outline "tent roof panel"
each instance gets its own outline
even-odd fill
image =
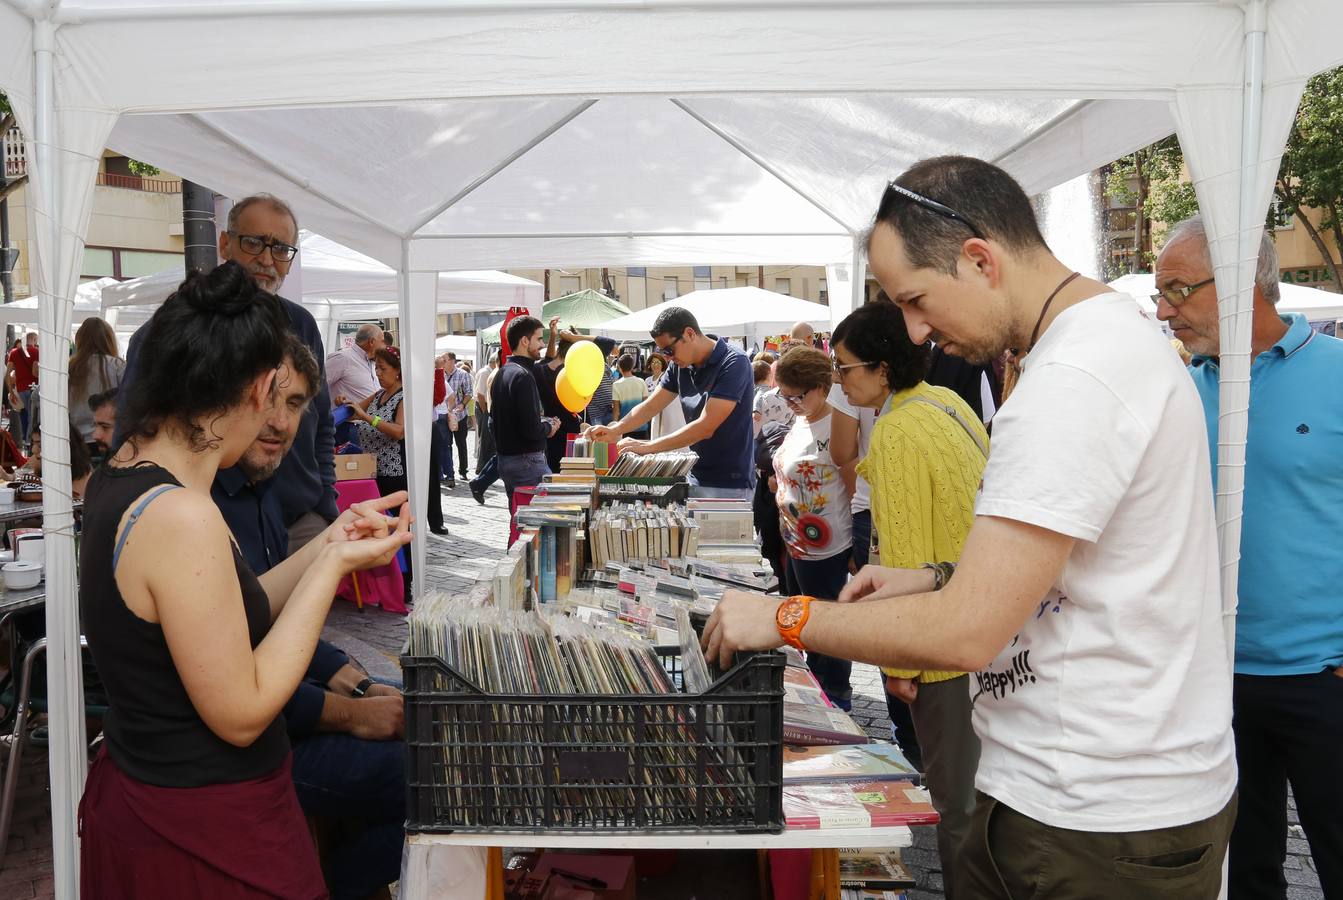
[[[785,232],[844,233],[848,230],[670,102],[648,98],[613,98],[595,104],[424,227],[420,236],[496,234],[553,234],[627,232],[762,234]]]

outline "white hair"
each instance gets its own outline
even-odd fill
[[[1279,261],[1275,245],[1269,231],[1265,230],[1261,238],[1255,275],[1255,283],[1266,301],[1273,305],[1277,304],[1280,298]],[[1186,239],[1197,239],[1202,257],[1210,274],[1213,269],[1205,224],[1199,213],[1172,226],[1167,233],[1163,251]]]
[[[381,327],[373,324],[363,324],[357,330],[355,334],[354,341],[356,345],[362,346],[366,344],[375,337],[381,337],[382,333]]]

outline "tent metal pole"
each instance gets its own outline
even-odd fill
[[[438,206],[422,221],[415,225],[411,233],[416,233],[540,144],[595,104],[598,100],[590,99],[581,103],[547,128],[533,137],[528,142],[484,172],[460,191]]]
[[[1245,6],[1244,69],[1237,250],[1235,272],[1236,294],[1221,304],[1219,329],[1221,349],[1220,359],[1217,522],[1223,555],[1221,562],[1221,586],[1223,602],[1223,621],[1229,658],[1234,664],[1240,535],[1242,527],[1245,451],[1244,440],[1230,440],[1230,434],[1246,434],[1247,405],[1234,405],[1233,391],[1240,385],[1249,383],[1251,363],[1253,283],[1245,283],[1245,272],[1254,268],[1252,261],[1257,258],[1264,213],[1256,204],[1262,126],[1267,0],[1252,0]]]
[[[49,745],[54,889],[56,900],[75,900],[78,896],[77,811],[87,771],[83,711],[83,695],[74,568],[68,430],[43,426],[48,467],[44,472],[43,525],[46,538],[47,587],[46,619],[48,638]],[[50,421],[55,413],[64,417],[69,344],[68,333],[57,333],[63,321],[68,330],[70,299],[64,295],[67,285],[60,241],[64,230],[61,188],[64,166],[57,147],[59,136],[56,118],[55,25],[47,19],[34,24],[35,158],[39,201],[46,209],[37,211],[42,290],[39,294],[41,381],[59,393],[44,392],[42,400]]]
[[[684,101],[672,98],[670,102],[754,163],[776,178],[786,186],[847,231],[852,232],[852,227],[813,196],[799,186],[792,180],[736,139],[702,115],[694,110]]]

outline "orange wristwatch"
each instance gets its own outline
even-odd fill
[[[800,595],[787,598],[779,606],[776,612],[776,626],[785,643],[799,650],[805,650],[801,638],[801,633],[809,617],[810,605],[814,598],[809,596]]]

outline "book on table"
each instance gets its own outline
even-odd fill
[[[908,900],[908,895],[903,891],[876,888],[856,887],[841,887],[840,900]]]
[[[880,889],[911,887],[915,885],[915,879],[903,864],[898,851],[892,850],[858,849],[844,849],[839,852],[839,877],[841,886]]]
[[[808,745],[860,744],[869,743],[870,739],[861,727],[847,713],[837,708],[823,707],[785,701],[783,705],[783,738],[785,743]]]
[[[797,784],[783,786],[783,805],[786,827],[792,829],[874,828],[938,824],[939,816],[932,806],[926,789],[903,782],[861,782],[837,784]]]
[[[783,780],[785,784],[879,781],[900,781],[916,784],[921,781],[921,774],[911,765],[898,746],[887,743],[858,744],[802,747],[785,745],[783,755]]]

